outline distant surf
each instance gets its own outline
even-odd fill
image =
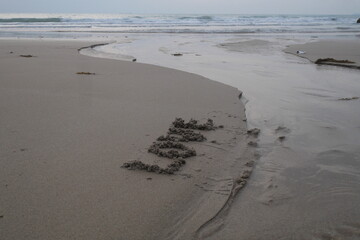
[[[48,22],[61,22],[62,20],[62,18],[0,18],[0,23],[17,23],[17,22],[21,23],[25,23]]]
[[[360,25],[355,23],[358,16],[352,15],[246,15],[232,14],[228,15],[218,14],[209,15],[193,14],[164,14],[160,15],[118,14],[0,14],[0,37],[5,35],[9,37],[9,33],[17,33],[32,32],[87,32],[92,33],[96,32],[137,33],[254,33],[258,34],[299,33],[346,33],[350,32],[355,33],[360,33]]]

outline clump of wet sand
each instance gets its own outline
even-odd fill
[[[192,119],[191,118],[189,122],[184,122],[186,121],[181,118],[176,118],[174,122],[171,124],[176,128],[194,129],[201,130],[215,130],[216,128],[216,126],[214,124],[212,119],[208,119],[206,123],[202,124],[199,124],[197,120]]]
[[[167,141],[165,142],[154,142],[150,147],[148,150],[149,153],[153,153],[160,157],[165,157],[170,159],[177,158],[181,158],[179,157],[186,158],[196,156],[196,151],[193,149],[188,147],[181,143],[172,141]],[[166,151],[162,149],[169,149],[171,150]],[[174,150],[174,149],[178,149],[179,150]]]
[[[143,170],[149,172],[154,172],[160,174],[173,174],[178,171],[180,170],[180,169],[186,162],[184,159],[180,158],[174,161],[165,168],[161,168],[161,167],[155,164],[154,165],[148,164],[146,164],[141,161],[134,161],[125,163],[122,167],[127,169],[130,170]]]
[[[256,128],[252,128],[254,129],[251,129],[247,131],[248,135],[253,135],[251,136],[257,137],[260,133],[260,129]]]
[[[206,137],[202,134],[200,132],[196,132],[190,129],[184,129],[175,127],[170,127],[166,136],[161,136],[156,140],[161,141],[171,139],[174,141],[187,142],[191,141],[202,142],[206,140]]]
[[[176,118],[172,123],[170,128],[168,130],[167,135],[162,135],[148,148],[148,152],[164,158],[173,159],[175,160],[165,168],[161,168],[160,166],[143,163],[142,161],[137,160],[124,163],[122,167],[131,170],[142,170],[150,172],[154,172],[160,174],[173,174],[178,171],[186,163],[185,158],[196,156],[196,150],[184,144],[183,142],[201,142],[206,141],[206,137],[199,131],[210,131],[219,128],[223,128],[223,126],[219,127],[215,126],[213,120],[209,119],[204,123],[199,123],[197,120],[191,119],[187,122],[181,118]]]

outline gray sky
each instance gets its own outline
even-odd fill
[[[198,13],[202,14],[221,13],[256,14],[351,14],[360,13],[360,0],[58,0],[54,1],[50,0],[0,0],[0,12],[5,13],[140,13]]]

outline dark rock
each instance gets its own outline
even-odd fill
[[[175,56],[183,56],[183,54],[179,53],[176,53],[171,55]]]
[[[133,61],[131,62],[136,62],[138,60],[135,58],[131,60]]]
[[[357,23],[360,23],[360,17],[357,21]]]

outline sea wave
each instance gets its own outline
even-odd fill
[[[22,29],[29,31],[62,31],[66,32],[79,31],[89,31],[89,29],[101,32],[138,32],[145,33],[149,32],[172,33],[306,33],[351,32],[360,32],[360,26],[356,25],[357,16],[353,15],[315,15],[311,16],[307,15],[242,15],[234,14],[226,15],[222,14],[214,15],[176,14],[172,15],[168,14],[160,15],[118,14],[0,14],[0,37],[3,31],[22,31]]]
[[[187,19],[194,20],[192,19],[198,20],[202,20],[209,21],[213,20],[213,17],[211,16],[205,15],[203,16],[186,16],[180,17],[177,19],[182,20],[189,20]]]
[[[0,23],[14,23],[19,22],[23,23],[42,22],[62,22],[62,18],[0,18]]]

